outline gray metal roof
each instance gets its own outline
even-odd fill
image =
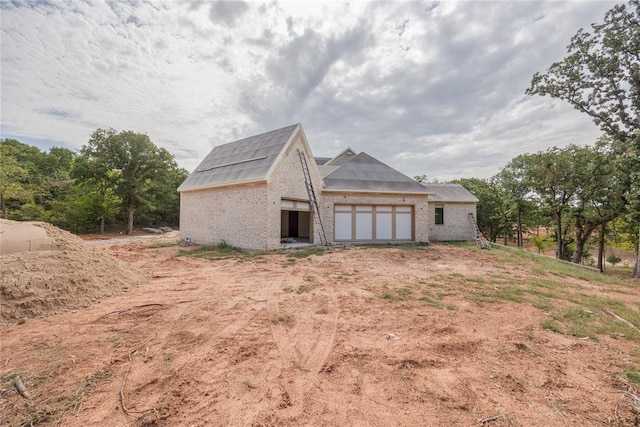
[[[330,161],[333,158],[325,157],[314,157],[314,159],[317,165],[323,165]]]
[[[295,124],[286,127],[246,138],[214,147],[206,157],[179,187],[177,191],[205,188],[228,184],[248,182],[265,179],[272,166],[283,148],[293,135],[300,124]]]
[[[425,187],[429,194],[429,202],[460,202],[477,203],[479,200],[470,192],[460,184],[446,183],[422,183],[421,185]]]
[[[318,165],[318,169],[322,177],[324,178],[340,168],[339,166]]]
[[[329,160],[325,165],[330,166],[341,166],[352,160],[357,154],[355,151],[348,147],[336,156]]]
[[[363,152],[361,152],[336,170],[328,175],[324,178],[325,188],[329,190],[349,190],[379,192],[394,192],[427,193],[427,191],[421,184]]]

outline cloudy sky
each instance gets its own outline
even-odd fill
[[[463,177],[489,178],[516,155],[571,143],[592,144],[600,133],[590,120],[564,103],[545,97],[529,97],[524,94],[534,73],[563,58],[572,34],[601,20],[616,1],[435,1],[229,2],[160,0],[98,1],[55,0],[43,1],[1,0],[1,138],[14,138],[45,150],[56,145],[78,150],[98,127],[147,133],[154,142],[174,154],[180,166],[193,170],[213,146],[301,121],[315,156],[332,156],[347,147],[366,152],[410,176],[426,174],[429,179],[445,180]]]

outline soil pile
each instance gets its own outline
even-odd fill
[[[3,248],[11,248],[0,256],[0,323],[14,323],[21,319],[53,314],[83,307],[130,288],[145,280],[146,276],[109,253],[89,247],[79,237],[46,223],[36,222],[20,222],[1,220],[0,225],[2,232]],[[36,245],[24,241],[39,242]]]

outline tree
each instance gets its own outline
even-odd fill
[[[540,197],[540,202],[548,208],[554,220],[555,234],[557,245],[557,259],[568,259],[567,246],[567,234],[570,226],[564,215],[570,211],[572,201],[578,188],[578,181],[577,176],[582,165],[576,160],[582,157],[583,148],[573,145],[561,149],[554,147],[527,157],[526,179],[532,190]]]
[[[603,132],[615,140],[620,160],[617,166],[627,174],[625,193],[626,209],[640,227],[640,137],[640,0],[632,0],[626,4],[617,5],[606,13],[603,24],[592,24],[593,33],[581,29],[572,38],[568,48],[568,56],[561,61],[553,63],[544,74],[536,73],[526,93],[532,95],[546,95],[566,101],[580,111],[590,116]],[[638,251],[633,276],[640,277],[640,251]]]
[[[576,162],[583,165],[579,172],[576,194],[573,211],[576,248],[571,261],[578,264],[582,259],[585,245],[594,230],[600,229],[600,235],[598,257],[598,268],[604,272],[603,258],[606,229],[606,224],[614,220],[623,212],[625,205],[623,195],[622,177],[619,176],[619,171],[615,166],[614,156],[612,156],[608,137],[603,137],[596,143],[595,147],[585,147],[581,154],[581,158],[577,158]]]
[[[478,227],[485,237],[492,242],[496,242],[500,230],[501,218],[499,209],[501,203],[499,198],[497,189],[493,183],[487,180],[475,178],[462,178],[451,181],[454,183],[459,183],[479,199],[477,206],[477,223]]]
[[[0,140],[0,156],[2,164],[0,168],[0,204],[4,218],[12,217],[20,219],[47,220],[51,206],[52,200],[64,198],[71,188],[70,171],[70,164],[75,155],[73,151],[63,148],[54,147],[47,153],[13,139]]]
[[[529,155],[520,155],[512,160],[496,175],[497,185],[502,189],[503,201],[507,210],[516,214],[517,247],[523,249],[523,215],[527,210],[531,209],[531,203],[526,199],[527,195],[531,190],[526,175],[529,162]]]
[[[179,222],[179,215],[180,197],[177,191],[178,186],[188,177],[189,173],[185,168],[175,168],[167,171],[168,172],[150,182],[146,192],[146,195],[148,208],[144,214],[143,220],[147,223],[155,226],[160,225],[177,225]]]
[[[89,164],[93,165],[95,171],[94,178],[102,180],[108,180],[108,173],[115,173],[117,178],[115,185],[116,194],[122,199],[123,209],[127,214],[126,234],[133,233],[134,213],[138,204],[144,202],[145,192],[152,180],[160,179],[168,171],[177,167],[174,157],[166,150],[155,145],[147,135],[128,131],[117,132],[113,129],[98,129],[92,135],[87,145],[83,146],[81,154]]]
[[[8,219],[9,215],[9,205],[12,200],[21,204],[29,200],[29,196],[22,183],[28,177],[28,170],[21,166],[15,156],[11,153],[7,144],[3,141],[0,145],[0,158],[1,162],[0,173],[0,207],[3,219]]]

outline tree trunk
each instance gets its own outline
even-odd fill
[[[133,232],[134,212],[134,204],[132,200],[127,208],[128,216],[127,224],[126,229],[126,234],[130,236]]]
[[[576,248],[571,258],[571,262],[573,263],[580,264],[581,262],[584,249],[583,250],[585,241],[581,240],[576,240]]]
[[[8,210],[3,198],[1,196],[0,198],[0,206],[2,211],[3,219],[8,219]]]
[[[100,218],[100,223],[99,234],[104,234],[105,230],[105,217],[103,214]]]
[[[604,273],[604,258],[605,240],[606,224],[608,223],[602,223],[601,226],[599,239],[598,254],[597,267],[600,272]]]
[[[508,231],[507,233],[508,227],[508,217],[505,216],[504,221],[505,221],[504,230],[504,245],[507,246],[508,244]]]
[[[557,211],[554,214],[556,221],[556,228],[557,250],[557,259],[564,259],[564,240],[562,234],[562,217],[561,212]]]
[[[520,209],[518,210],[517,229],[517,244],[519,249],[523,249],[523,243],[522,222],[522,213]]]
[[[588,237],[585,229],[580,220],[579,216],[575,215],[575,234],[576,248],[571,258],[571,262],[578,264],[582,263],[581,262],[584,249],[584,245]]]
[[[634,278],[640,278],[640,244],[639,242],[638,249],[638,250],[636,254],[636,261],[632,276]],[[639,229],[640,231],[640,227],[639,225]],[[640,237],[640,232],[639,235]]]

